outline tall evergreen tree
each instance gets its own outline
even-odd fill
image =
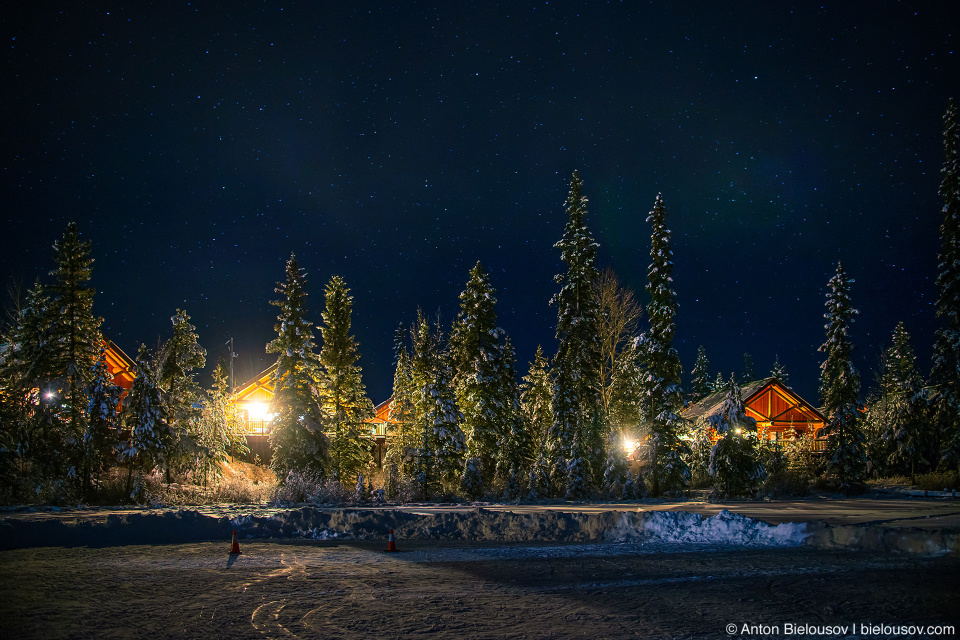
[[[554,392],[552,401],[554,420],[550,435],[552,479],[557,489],[566,493],[571,481],[567,471],[574,467],[583,478],[592,479],[594,470],[600,470],[604,453],[604,437],[601,390],[598,383],[601,355],[599,316],[593,285],[597,277],[596,258],[597,244],[586,225],[587,199],[581,194],[582,182],[578,174],[574,171],[565,208],[568,218],[562,239],[555,245],[567,267],[567,272],[556,276],[555,281],[562,286],[550,303],[557,305],[558,315],[556,333],[558,349],[553,362]],[[586,456],[572,467],[567,463],[574,458],[575,447],[577,455]]]
[[[44,344],[50,349],[52,366],[60,378],[62,423],[66,429],[65,440],[70,453],[68,474],[78,474],[83,452],[82,439],[86,427],[87,385],[102,344],[100,329],[102,319],[94,316],[92,309],[95,290],[90,286],[93,259],[89,257],[91,245],[90,241],[81,241],[76,223],[70,222],[61,240],[54,244],[56,268],[49,273],[56,281],[48,288],[53,304],[47,309],[53,314],[49,321],[49,341]]]
[[[701,344],[698,348],[697,358],[691,371],[692,376],[690,393],[692,402],[696,402],[700,400],[711,393],[711,382],[709,376],[709,361],[707,360],[704,347]]]
[[[467,447],[466,456],[480,472],[485,484],[490,482],[494,476],[499,445],[512,419],[513,402],[508,389],[510,382],[504,372],[507,365],[504,350],[504,332],[497,325],[495,292],[481,264],[477,262],[470,272],[466,287],[460,295],[460,312],[452,327],[449,342],[450,357],[453,368],[453,382],[459,406],[464,416],[462,427],[465,434]]]
[[[534,359],[530,364],[528,374],[523,379],[521,394],[522,409],[530,436],[532,449],[531,453],[533,460],[528,482],[531,495],[535,497],[545,497],[549,492],[549,476],[550,470],[549,457],[551,449],[549,438],[553,423],[552,395],[554,386],[547,358],[543,355],[542,348],[539,344]]]
[[[676,330],[675,320],[677,305],[672,284],[673,253],[670,247],[671,232],[666,227],[666,211],[662,199],[659,194],[647,219],[652,229],[647,291],[651,298],[647,308],[650,324],[649,331],[641,336],[641,347],[646,366],[645,394],[647,398],[645,421],[651,433],[649,450],[650,454],[651,491],[655,495],[685,487],[691,473],[685,462],[687,447],[679,437],[680,421],[679,411],[682,407],[681,368],[679,356],[671,344]]]
[[[499,397],[497,403],[502,409],[503,425],[500,431],[496,459],[496,473],[502,479],[507,480],[512,476],[517,483],[517,478],[525,474],[531,463],[533,454],[533,442],[530,430],[525,419],[521,403],[521,389],[517,382],[515,366],[515,352],[509,336],[505,335],[501,350],[501,363],[497,388]]]
[[[184,310],[178,309],[171,319],[173,330],[171,338],[163,344],[159,352],[159,374],[158,383],[163,392],[167,419],[174,435],[172,446],[164,453],[163,464],[168,480],[172,480],[172,472],[196,468],[202,456],[196,444],[202,415],[203,392],[196,380],[196,372],[205,365],[206,351],[199,345],[195,327],[189,322],[190,318]]]
[[[323,344],[319,358],[322,369],[322,406],[332,434],[329,453],[332,472],[344,483],[355,483],[357,476],[371,460],[369,448],[362,438],[363,421],[373,415],[373,407],[362,381],[358,349],[354,337],[350,335],[352,306],[352,297],[343,279],[334,275],[326,287],[326,308],[322,316],[324,323],[322,330]]]
[[[151,353],[145,345],[141,345],[136,358],[136,375],[127,398],[125,411],[126,425],[130,431],[130,439],[122,448],[122,456],[130,461],[130,473],[136,470],[138,477],[162,464],[175,442],[174,432],[169,423],[166,407],[159,381],[159,368],[156,355]]]
[[[323,413],[319,402],[319,361],[316,354],[312,326],[305,318],[306,279],[305,272],[298,267],[295,254],[286,263],[286,279],[274,289],[282,297],[269,303],[279,308],[275,330],[279,335],[266,346],[267,353],[278,353],[275,377],[275,393],[269,409],[274,415],[270,437],[273,453],[271,467],[283,483],[290,472],[305,472],[322,479],[328,475],[328,440],[324,433]]]
[[[879,418],[884,427],[883,440],[891,446],[888,462],[906,469],[910,473],[911,482],[915,481],[917,466],[926,464],[928,440],[925,427],[927,422],[924,413],[923,381],[915,367],[915,357],[909,334],[901,321],[895,329],[890,346],[885,350],[883,359],[884,369],[881,378],[882,391],[879,404],[871,408],[870,419]]]
[[[412,479],[416,472],[414,464],[415,454],[418,444],[416,426],[415,392],[411,375],[410,355],[405,342],[405,329],[402,322],[396,331],[394,343],[395,371],[389,418],[392,430],[390,442],[386,457],[386,466],[390,488],[389,494],[394,498],[402,481]]]
[[[866,469],[865,440],[858,423],[859,411],[860,378],[852,362],[853,345],[849,336],[850,327],[858,311],[853,308],[850,297],[850,285],[855,281],[848,276],[839,262],[836,273],[829,282],[826,306],[826,340],[819,350],[826,355],[821,368],[820,398],[827,421],[822,433],[827,435],[827,471],[836,476],[842,488],[860,482]]]
[[[84,490],[88,495],[94,492],[93,481],[99,482],[100,474],[107,465],[115,460],[115,448],[120,425],[120,400],[122,390],[115,383],[107,368],[104,348],[102,346],[100,356],[94,365],[92,374],[86,392],[88,398],[86,428],[83,439],[84,449],[84,467],[83,480]]]
[[[452,383],[452,367],[449,361],[449,355],[441,350],[439,337],[432,332],[429,324],[422,313],[418,313],[418,319],[413,335],[412,379],[416,390],[417,429],[419,433],[420,445],[417,452],[418,473],[417,477],[422,496],[427,498],[448,488],[463,470],[463,457],[466,447],[465,439],[461,427],[463,415],[458,406]]]
[[[937,315],[942,324],[936,331],[930,382],[934,392],[933,412],[937,438],[943,451],[942,460],[948,464],[955,464],[960,472],[960,127],[958,123],[956,105],[951,98],[944,116],[944,163],[941,170],[943,177],[939,191],[943,203],[942,210],[943,219],[940,229],[941,245],[938,262],[938,274],[936,282],[938,288]]]
[[[770,376],[774,378],[786,386],[789,379],[789,375],[784,367],[779,360],[779,356],[776,354],[774,363],[770,373]]]

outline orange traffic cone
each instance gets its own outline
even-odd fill
[[[233,529],[232,546],[231,544],[230,554],[241,554],[239,544],[237,538],[237,531]]]
[[[387,547],[386,552],[396,552],[397,548],[395,543],[393,530],[391,528],[389,531]]]

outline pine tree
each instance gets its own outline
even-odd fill
[[[754,363],[752,355],[749,353],[743,353],[743,370],[740,379],[740,384],[746,384],[755,380],[756,376]]]
[[[719,371],[714,381],[711,386],[711,392],[715,392],[722,391],[726,389],[726,381],[722,377],[722,375]]]
[[[50,327],[54,313],[49,309],[53,303],[42,284],[38,282],[27,292],[25,301],[16,312],[14,322],[6,337],[6,348],[0,361],[0,378],[3,406],[0,427],[4,446],[10,453],[8,470],[13,475],[19,475],[31,468],[42,477],[63,477],[62,464],[68,453],[63,451],[65,430],[61,421],[58,398],[59,386],[55,382],[58,377],[50,347]]]
[[[859,408],[860,378],[852,362],[853,345],[849,336],[850,326],[858,312],[852,305],[850,298],[850,285],[855,281],[848,276],[839,262],[836,273],[829,282],[830,289],[827,294],[826,340],[819,350],[826,355],[821,368],[821,402],[827,421],[820,434],[827,435],[827,470],[836,476],[842,489],[860,481],[866,469],[865,440],[858,424]]]
[[[434,335],[429,324],[422,313],[418,313],[418,320],[413,335],[412,381],[416,390],[415,403],[420,444],[417,453],[418,474],[417,478],[422,497],[427,498],[443,491],[455,481],[460,480],[463,469],[463,458],[466,446],[461,426],[463,415],[457,404],[455,392],[452,385],[452,368],[449,361],[449,355],[440,350],[440,337]]]
[[[362,438],[363,421],[373,415],[373,406],[367,395],[358,364],[359,354],[354,337],[350,335],[352,306],[352,298],[342,278],[334,275],[326,287],[326,308],[322,316],[324,323],[322,330],[323,344],[319,358],[322,369],[322,406],[329,429],[332,434],[329,453],[331,470],[341,482],[352,482],[364,467],[371,461],[370,452]]]
[[[786,386],[789,380],[789,375],[782,364],[780,363],[778,355],[776,355],[774,364],[769,375]]]
[[[549,452],[548,437],[552,424],[553,415],[552,404],[553,381],[549,369],[549,364],[542,351],[542,347],[538,345],[533,362],[529,363],[528,375],[524,377],[521,392],[522,409],[529,427],[532,444],[532,453],[534,457],[542,455],[546,456]]]
[[[893,447],[887,461],[892,465],[901,465],[908,470],[912,482],[914,482],[918,464],[923,465],[927,463],[926,457],[928,440],[925,431],[926,422],[924,414],[923,382],[915,366],[915,357],[909,335],[901,321],[895,329],[891,344],[884,353],[881,397],[878,409],[884,425],[883,439]]]
[[[597,277],[596,258],[597,244],[586,225],[587,199],[581,195],[582,181],[574,171],[565,208],[568,218],[563,237],[554,247],[560,249],[562,259],[567,265],[567,272],[556,276],[555,280],[562,287],[550,302],[558,307],[557,333],[558,349],[553,362],[554,390],[552,401],[554,419],[549,437],[550,445],[551,478],[557,490],[570,494],[573,483],[582,481],[569,475],[571,469],[582,474],[594,459],[599,467],[602,463],[604,439],[601,390],[598,385],[601,355],[599,313],[593,291],[593,284]],[[583,456],[582,462],[573,467],[575,445],[581,447],[578,456]],[[579,493],[582,489],[578,484],[574,493]]]
[[[164,393],[165,410],[168,422],[174,434],[174,439],[169,449],[164,453],[163,464],[169,482],[174,471],[183,471],[200,466],[201,451],[197,448],[197,437],[200,431],[203,394],[195,378],[197,370],[205,366],[206,351],[198,343],[198,337],[187,313],[179,308],[171,319],[173,330],[171,338],[163,344],[159,352],[159,386]]]
[[[651,491],[656,496],[666,491],[683,489],[691,474],[684,460],[688,448],[679,437],[681,419],[679,413],[682,406],[681,371],[680,359],[672,344],[676,328],[675,321],[677,306],[672,285],[673,252],[670,248],[671,231],[666,228],[666,212],[662,198],[658,195],[653,209],[647,219],[652,229],[647,291],[651,298],[647,308],[650,324],[649,331],[642,335],[640,344],[646,366],[645,394],[647,398],[645,421],[651,433],[650,444]]]
[[[497,325],[495,291],[481,265],[479,261],[470,271],[466,287],[460,295],[460,312],[452,327],[449,342],[450,359],[453,367],[453,381],[458,403],[464,416],[462,425],[466,438],[468,460],[474,460],[486,484],[494,477],[499,447],[512,421],[513,400],[509,391],[510,381],[503,371],[506,366],[503,340],[506,334]]]
[[[167,411],[159,381],[159,368],[156,356],[149,351],[145,345],[141,345],[136,358],[136,374],[126,402],[126,426],[130,429],[131,439],[122,448],[122,456],[130,461],[130,472],[136,471],[139,478],[157,466],[163,464],[175,441],[174,432],[169,423]]]
[[[708,422],[700,418],[692,430],[692,437],[690,441],[690,450],[687,461],[691,471],[691,479],[694,487],[704,485],[710,478],[709,468],[711,451],[713,447],[711,436],[711,428]]]
[[[305,318],[306,277],[304,271],[298,267],[294,254],[286,263],[286,279],[274,289],[282,297],[270,303],[280,309],[275,328],[279,336],[266,345],[267,353],[278,353],[275,377],[275,393],[269,409],[274,416],[270,438],[273,453],[271,465],[281,483],[292,472],[311,474],[318,479],[326,478],[328,470],[328,441],[324,433],[324,424],[319,399],[319,362],[316,354],[312,326]]]
[[[524,377],[521,393],[521,405],[530,438],[532,463],[528,478],[528,498],[533,499],[547,497],[550,492],[550,466],[548,459],[551,449],[549,438],[553,422],[552,396],[554,384],[549,369],[549,363],[543,355],[541,346],[538,345],[534,360],[530,363],[528,375]]]
[[[704,347],[701,344],[698,348],[698,354],[691,373],[692,376],[690,393],[692,402],[697,402],[708,395],[711,391],[709,375],[709,361],[707,360]]]
[[[93,366],[93,370],[86,392],[88,398],[86,428],[83,439],[84,449],[84,472],[83,477],[84,491],[89,495],[94,492],[93,482],[99,483],[100,472],[114,459],[114,451],[120,425],[120,400],[122,390],[114,382],[108,370],[105,355],[106,350],[102,346],[100,356]]]
[[[732,373],[725,401],[719,411],[711,416],[709,420],[710,426],[721,436],[711,450],[708,472],[714,477],[717,491],[726,496],[744,495],[753,491],[766,476],[766,471],[761,463],[756,430],[756,420],[746,415],[743,403],[741,388]]]
[[[501,478],[507,478],[511,475],[516,476],[525,474],[533,457],[533,439],[521,405],[521,389],[517,382],[515,366],[515,352],[510,338],[505,333],[503,343],[500,348],[499,380],[497,386],[497,404],[502,410],[502,427],[499,434],[496,459],[496,474]]]
[[[944,144],[945,160],[941,170],[943,177],[939,191],[943,202],[942,211],[943,219],[940,229],[941,246],[938,261],[938,275],[936,281],[939,293],[936,313],[942,324],[936,331],[930,383],[934,393],[933,415],[937,439],[943,452],[942,461],[947,464],[955,464],[960,473],[960,131],[955,103],[951,98],[944,116]]]
[[[392,498],[396,497],[401,483],[412,479],[416,473],[414,462],[418,441],[416,435],[416,413],[414,401],[414,390],[411,374],[410,356],[405,343],[405,330],[402,322],[396,331],[394,345],[395,371],[390,411],[391,437],[386,456],[386,466],[388,477],[388,482],[392,488],[387,494]]]
[[[82,457],[82,439],[86,426],[85,421],[87,401],[85,390],[102,344],[100,329],[102,319],[94,316],[92,310],[95,290],[90,286],[93,259],[89,257],[91,242],[80,240],[76,224],[70,222],[61,240],[54,244],[56,268],[50,272],[56,282],[47,289],[53,302],[48,308],[52,315],[48,322],[49,328],[48,340],[44,345],[50,349],[49,359],[60,381],[61,405],[63,414],[61,421],[66,430],[64,436],[65,452],[68,462],[68,475],[78,475]],[[44,455],[55,455],[54,451]]]
[[[228,374],[223,362],[218,362],[212,373],[213,385],[207,392],[206,407],[200,423],[200,430],[197,436],[197,444],[200,450],[199,469],[202,473],[206,486],[208,476],[212,473],[214,477],[220,477],[222,463],[228,462],[228,455],[243,455],[249,452],[241,423],[230,409],[230,400]]]

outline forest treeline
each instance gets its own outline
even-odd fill
[[[955,104],[951,101],[945,116],[937,313],[933,366],[925,377],[918,368],[908,333],[900,322],[882,356],[874,386],[864,397],[849,335],[855,316],[850,277],[840,262],[828,284],[819,403],[827,422],[816,443],[810,436],[774,443],[758,438],[756,421],[746,416],[740,385],[754,378],[753,361],[746,354],[742,377],[711,378],[705,350],[700,347],[688,391],[682,389],[680,359],[674,347],[677,307],[672,277],[673,257],[666,205],[658,195],[647,218],[651,242],[645,305],[612,272],[597,268],[597,244],[587,225],[587,202],[579,174],[573,173],[565,206],[567,222],[557,247],[565,266],[550,304],[557,310],[556,351],[550,358],[539,349],[521,378],[510,338],[498,324],[495,286],[479,261],[469,272],[457,316],[449,327],[417,310],[415,322],[398,326],[394,342],[395,370],[387,449],[381,469],[373,463],[367,422],[374,413],[362,379],[359,348],[351,332],[353,297],[344,279],[334,275],[326,284],[319,325],[307,305],[307,276],[292,254],[276,289],[276,333],[265,349],[277,357],[270,413],[271,466],[281,484],[355,486],[358,497],[367,495],[373,475],[388,499],[624,499],[680,493],[693,486],[713,486],[719,495],[746,495],[785,488],[802,493],[811,476],[819,476],[841,489],[855,488],[870,476],[956,470],[960,459],[960,157]],[[214,366],[212,387],[203,389],[196,379],[207,361],[188,313],[178,309],[171,318],[171,336],[153,348],[139,347],[134,384],[124,398],[107,370],[100,318],[93,314],[90,247],[72,222],[54,246],[53,280],[18,295],[0,342],[0,472],[4,501],[98,499],[103,471],[121,466],[126,475],[125,492],[135,501],[143,501],[146,475],[207,483],[229,456],[247,452],[242,425],[232,411],[224,363]],[[698,422],[683,418],[683,408],[711,393],[723,393],[721,408]],[[788,375],[777,361],[770,375],[786,383]]]

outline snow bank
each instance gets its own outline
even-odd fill
[[[716,516],[705,518],[695,513],[659,511],[645,514],[643,521],[643,529],[654,540],[662,542],[687,543],[710,543],[761,546],[796,546],[802,544],[809,535],[806,523],[785,523],[778,525],[772,525],[737,514],[723,509]]]
[[[435,513],[414,513],[389,509],[325,509],[310,507],[239,516],[211,515],[189,510],[112,514],[99,521],[71,520],[69,514],[56,518],[35,519],[11,517],[0,520],[0,549],[42,546],[108,546],[196,542],[206,540],[230,540],[234,528],[242,539],[261,538],[327,540],[385,540],[388,530],[393,529],[398,540],[427,540],[496,543],[550,542],[567,543],[616,542],[622,543],[684,545],[796,546],[804,544],[818,547],[890,550],[927,554],[960,553],[960,534],[949,531],[910,532],[906,530],[880,527],[831,527],[816,523],[786,523],[775,526],[725,510],[707,519],[698,514],[676,511],[576,513],[550,510],[534,513],[515,513],[481,508]]]

